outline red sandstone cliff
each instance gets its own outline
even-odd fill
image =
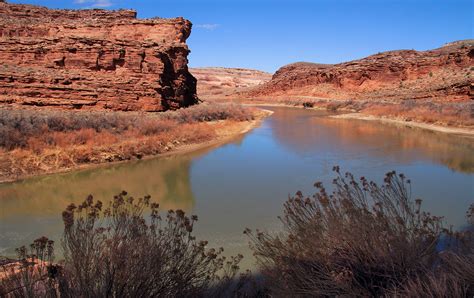
[[[244,95],[244,97],[273,97],[277,96],[290,97],[309,97],[335,99],[395,99],[418,99],[467,100],[473,97],[473,89],[472,78],[474,74],[474,40],[468,40],[448,44],[441,48],[428,51],[405,50],[385,52],[370,56],[366,58],[349,62],[331,65],[307,63],[297,63],[288,65],[279,69],[268,83],[261,85]]]
[[[212,67],[207,67],[203,68],[191,68],[190,70],[193,75],[198,79],[197,90],[199,98],[203,100],[220,100],[225,101],[230,99],[237,94],[269,81],[272,76],[270,73],[250,69],[234,68]]]
[[[104,10],[53,10],[36,6],[7,4],[0,0],[0,103],[42,106],[58,106],[72,108],[100,108],[116,110],[134,110],[159,111],[187,106],[197,103],[196,88],[196,80],[189,72],[187,66],[187,57],[189,50],[185,42],[191,31],[191,23],[183,18],[167,19],[156,18],[140,20],[136,18],[136,12],[131,10],[108,11]]]

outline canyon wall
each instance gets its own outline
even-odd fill
[[[198,79],[197,90],[199,98],[203,100],[217,100],[226,101],[235,97],[240,93],[255,87],[271,80],[272,74],[265,72],[256,70],[239,68],[207,67],[202,68],[191,68],[190,70],[193,75]]]
[[[473,98],[474,54],[474,40],[467,40],[448,44],[438,49],[427,51],[403,50],[380,53],[358,60],[333,65],[329,64],[299,63],[292,64],[282,67],[275,73],[270,81],[256,88],[244,95],[246,97],[273,97],[277,96],[340,99],[375,99],[379,100],[426,99],[439,99],[445,101],[461,101]]]
[[[0,1],[0,103],[7,104],[43,106],[57,106],[67,108],[90,108],[120,110],[160,111],[188,106],[199,102],[196,93],[196,80],[189,72],[187,67],[189,50],[185,41],[190,36],[192,23],[182,18],[168,19],[155,18],[151,19],[136,19],[136,11],[128,10],[111,11],[95,9],[91,10],[55,10],[37,6],[8,4]]]

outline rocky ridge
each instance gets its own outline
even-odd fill
[[[238,93],[257,86],[271,80],[272,74],[265,72],[256,70],[239,68],[207,67],[203,67],[201,68],[191,68],[190,71],[198,80],[197,89],[198,94],[201,99],[218,100],[223,100],[230,96],[234,96]]]
[[[474,98],[472,78],[474,74],[474,40],[467,40],[447,44],[440,48],[427,51],[403,50],[380,53],[358,60],[337,64],[294,63],[281,68],[275,73],[270,81],[244,94],[243,97],[271,97],[275,96],[319,98],[328,99],[346,99],[391,100],[414,99],[418,100],[429,99],[439,99],[445,101],[461,101]]]
[[[189,106],[198,102],[196,91],[196,80],[189,72],[187,67],[189,50],[186,41],[191,32],[192,23],[182,18],[166,19],[159,18],[147,19],[137,19],[135,10],[110,11],[97,9],[87,10],[55,10],[37,6],[10,4],[0,1],[0,94],[0,103],[7,104],[43,106],[55,106],[67,108],[89,108],[119,110],[159,111]]]

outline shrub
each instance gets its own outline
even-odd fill
[[[63,212],[64,234],[62,241],[64,260],[59,266],[55,267],[50,263],[45,270],[28,275],[28,279],[18,280],[23,273],[32,271],[33,265],[20,268],[19,273],[9,275],[14,282],[7,283],[1,280],[2,295],[8,294],[20,297],[41,295],[72,297],[122,297],[181,296],[186,297],[218,294],[216,291],[225,291],[231,286],[233,278],[239,269],[238,265],[243,256],[232,257],[229,261],[222,255],[223,249],[206,249],[207,241],[197,241],[192,232],[197,216],[187,217],[182,210],[169,211],[163,221],[158,211],[158,204],[152,203],[149,196],[135,199],[123,192],[114,198],[107,208],[90,196],[79,206],[71,205]],[[40,249],[32,254],[36,256],[45,254]],[[48,245],[48,251],[52,255],[52,245]],[[144,215],[145,211],[150,211],[149,217]]]
[[[68,133],[82,130],[86,130],[98,132],[109,131],[119,134],[140,123],[137,114],[127,115],[123,113],[87,112],[79,112],[48,110],[29,109],[21,110],[2,108],[0,110],[0,146],[10,150],[17,148],[28,148],[29,139],[34,137],[45,138],[48,134],[59,133]]]
[[[429,123],[441,123],[449,125],[464,126],[470,126],[474,125],[474,119],[471,114],[474,104],[466,102],[448,103],[426,102],[422,102],[408,99],[403,101],[399,104],[377,104],[366,107],[363,112],[379,116],[387,116],[387,115]]]
[[[215,103],[211,104],[202,104],[190,107],[191,108],[182,109],[172,112],[163,113],[163,117],[175,120],[181,123],[185,123],[200,122],[222,120],[229,120],[244,121],[253,120],[253,114],[250,109],[236,104],[228,104]]]
[[[118,140],[111,135],[124,136],[127,132],[132,137],[150,136],[159,134],[177,129],[180,124],[187,123],[204,122],[222,120],[249,121],[254,118],[251,109],[234,104],[203,104],[183,109],[160,113],[114,112],[52,110],[28,109],[21,110],[5,108],[0,108],[0,147],[9,151],[18,148],[29,149],[38,152],[47,147],[66,147],[70,145],[78,145],[92,143],[89,145],[100,145],[104,143],[103,139],[108,139],[113,143]],[[28,147],[33,144],[33,148]]]
[[[354,103],[354,101],[350,100],[339,100],[341,101],[330,102],[327,104],[326,109],[327,111],[332,112],[336,112],[339,110],[343,109],[347,109],[351,107]]]
[[[174,128],[177,124],[176,122],[171,120],[150,119],[147,121],[143,121],[139,128],[140,132],[145,135],[148,136],[152,135],[156,135],[163,132],[169,131]]]
[[[335,103],[329,103],[326,107],[327,111],[331,112],[335,112],[339,109],[340,105],[341,104]]]
[[[246,231],[251,240],[251,245],[267,285],[275,296],[383,296],[393,294],[422,294],[424,288],[429,288],[438,282],[444,283],[445,287],[432,287],[433,291],[441,296],[451,296],[450,290],[456,288],[456,293],[473,296],[474,290],[474,281],[472,273],[474,267],[472,234],[465,232],[462,236],[451,234],[443,228],[441,218],[421,211],[421,200],[411,201],[410,181],[402,174],[398,175],[394,172],[388,172],[384,180],[384,185],[380,186],[362,177],[358,183],[351,173],[341,174],[336,166],[337,178],[333,180],[334,190],[330,195],[320,182],[314,184],[318,191],[313,197],[304,197],[300,191],[285,203],[282,221],[285,229],[284,234],[274,235],[269,233]],[[444,243],[451,248],[442,253],[437,248],[443,235],[447,236]],[[454,244],[448,245],[449,239],[464,239]],[[461,262],[465,265],[457,267]],[[458,260],[455,264],[451,260]]]
[[[42,237],[35,240],[30,246],[29,250],[24,246],[17,249],[18,261],[4,259],[0,268],[0,293],[1,297],[37,297],[35,296],[51,297],[55,297],[54,282],[52,277],[56,275],[58,267],[51,263],[54,256],[54,242],[45,237]]]

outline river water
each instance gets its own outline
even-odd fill
[[[165,210],[178,208],[199,216],[196,231],[198,238],[208,240],[213,247],[224,247],[226,254],[244,253],[244,267],[252,267],[253,260],[248,248],[248,240],[242,232],[246,228],[278,231],[280,227],[277,216],[281,214],[283,202],[292,194],[299,190],[306,194],[312,194],[314,181],[322,181],[328,186],[334,175],[332,167],[339,164],[342,171],[351,171],[357,176],[364,176],[381,183],[386,172],[392,170],[402,172],[412,180],[413,198],[422,198],[424,209],[436,215],[443,215],[448,225],[458,228],[465,224],[465,213],[469,205],[474,202],[474,138],[457,136],[373,121],[328,118],[325,112],[310,110],[270,107],[275,113],[263,122],[261,126],[228,144],[187,154],[145,160],[62,174],[34,178],[14,183],[0,184],[0,255],[13,255],[15,247],[30,243],[33,239],[44,235],[58,241],[62,233],[61,213],[70,202],[80,203],[89,194],[93,194],[95,198],[106,201],[124,189],[136,197],[148,194]]]

